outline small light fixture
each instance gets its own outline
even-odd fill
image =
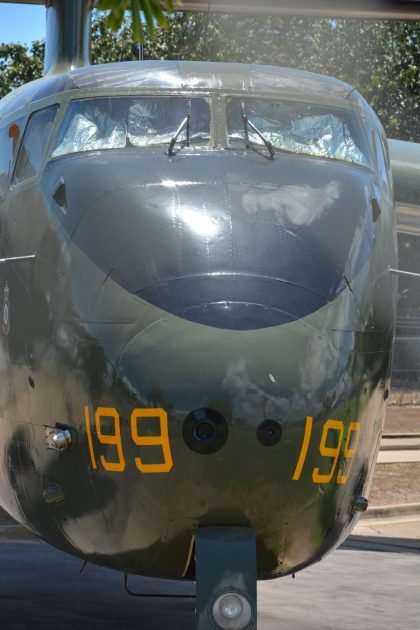
[[[249,626],[253,617],[251,604],[246,596],[238,592],[225,592],[218,595],[212,604],[211,611],[212,620],[219,630],[246,630]]]
[[[353,502],[352,506],[354,511],[360,512],[364,512],[367,510],[368,506],[368,499],[364,498],[365,497],[357,496]]]

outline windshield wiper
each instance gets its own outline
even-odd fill
[[[274,158],[275,152],[272,145],[248,118],[248,117],[245,111],[245,104],[243,103],[241,104],[242,116],[242,120],[244,129],[245,137],[245,145],[248,150],[251,146],[248,128],[249,126],[256,133],[263,142],[269,151],[270,157],[269,159],[273,160]]]
[[[186,126],[186,140],[183,146],[190,146],[190,123],[191,115],[190,111],[181,123],[172,139],[171,139],[168,150],[168,156],[172,156],[175,155],[174,148],[179,136]]]

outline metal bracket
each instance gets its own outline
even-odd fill
[[[195,599],[195,594],[177,594],[147,593],[140,593],[132,591],[128,586],[128,574],[124,574],[124,587],[126,592],[131,596],[145,598],[182,599]]]

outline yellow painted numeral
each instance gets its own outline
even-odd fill
[[[312,431],[313,423],[313,419],[311,416],[307,416],[306,421],[305,432],[303,441],[301,451],[297,465],[293,476],[293,480],[299,480],[301,475],[302,471],[306,458],[310,442]]]
[[[85,415],[86,431],[88,443],[89,451],[93,468],[96,470],[97,468],[97,464],[93,446],[91,429],[90,422],[89,407],[85,405]]]
[[[334,458],[329,474],[320,474],[319,468],[314,468],[312,478],[314,483],[329,483],[333,476],[338,462],[344,431],[344,425],[342,421],[334,420],[329,420],[324,424],[319,451],[322,457]],[[327,447],[328,436],[331,431],[338,432],[338,443],[336,447]]]
[[[344,448],[342,448],[345,434],[345,425],[343,421],[339,420],[328,419],[324,424],[319,447],[320,456],[332,460],[329,472],[321,475],[319,467],[314,468],[312,474],[313,483],[324,484],[330,483],[333,478],[340,460],[340,456],[342,456],[341,470],[338,471],[336,482],[339,484],[345,484],[350,474],[359,440],[360,434],[360,422],[351,422],[348,428]],[[309,449],[313,430],[313,418],[309,415],[306,419],[305,431],[300,454],[292,479],[297,482],[301,477],[302,471],[305,464]]]
[[[143,473],[167,473],[172,469],[173,463],[169,440],[168,427],[168,421],[167,414],[162,408],[150,408],[146,409],[135,409],[131,415],[131,432],[134,443],[138,446],[161,446],[164,458],[164,462],[160,464],[149,464],[143,463],[140,457],[135,458],[136,467]],[[159,418],[160,426],[160,434],[157,436],[145,436],[139,435],[139,419],[143,420],[149,418]]]
[[[100,443],[106,445],[112,445],[116,447],[118,456],[118,462],[108,462],[103,455],[100,456],[100,460],[103,467],[106,471],[121,472],[125,471],[125,463],[121,438],[121,434],[120,417],[116,409],[100,407],[96,409],[95,415],[97,436]],[[101,425],[101,419],[107,417],[114,418],[114,433],[109,435],[102,432]]]
[[[359,439],[360,433],[360,422],[352,422],[349,427],[345,446],[344,451],[345,463],[345,474],[340,470],[337,477],[337,483],[342,484],[346,483],[352,467]],[[350,449],[350,442],[354,443]]]
[[[143,462],[140,456],[134,458],[135,466],[143,473],[167,473],[172,469],[173,463],[169,439],[168,422],[167,412],[160,408],[151,408],[141,409],[137,408],[131,413],[131,437],[135,445],[144,447],[151,446],[160,446],[163,454],[163,463],[153,464]],[[108,459],[103,455],[99,456],[100,463],[106,471],[115,472],[123,472],[126,466],[122,441],[120,415],[115,408],[98,407],[95,412],[95,423],[97,440],[103,445],[116,447],[116,453],[114,458]],[[90,457],[93,469],[98,470],[98,463],[96,457],[90,421],[89,407],[85,406],[85,413],[86,433]],[[151,436],[139,434],[140,420],[153,419],[159,419],[159,434]],[[104,431],[104,418],[111,418],[113,422],[113,431]]]

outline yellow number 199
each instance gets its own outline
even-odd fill
[[[313,469],[312,478],[314,483],[325,484],[330,483],[334,476],[341,455],[345,432],[345,426],[343,421],[328,419],[324,424],[319,447],[319,454],[324,458],[328,458],[332,460],[329,472],[321,475],[319,466]],[[351,422],[348,429],[343,454],[342,464],[337,476],[337,483],[342,484],[346,483],[350,473],[355,455],[360,433],[360,422]],[[301,476],[308,452],[312,436],[313,418],[308,416],[306,420],[305,432],[300,454],[293,477],[293,481],[298,481]]]
[[[172,469],[173,463],[169,439],[168,422],[167,412],[160,408],[148,408],[142,409],[136,408],[131,415],[131,438],[136,446],[160,446],[163,454],[163,463],[145,463],[140,456],[134,458],[135,466],[143,473],[167,473]],[[104,470],[111,472],[124,472],[126,465],[122,440],[120,415],[115,408],[98,407],[95,412],[95,425],[97,441],[102,445],[116,447],[108,458],[100,454],[99,460]],[[85,405],[86,434],[92,466],[95,471],[99,468],[96,456],[90,421],[89,407]],[[143,426],[146,419],[155,419],[159,418],[159,434],[150,436],[139,434],[139,421],[142,420]],[[112,430],[108,429],[109,421],[105,424],[108,430],[104,430],[104,419],[112,419]]]

